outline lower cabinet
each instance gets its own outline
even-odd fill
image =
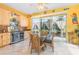
[[[2,47],[2,42],[3,36],[0,32],[0,47]]]
[[[77,34],[73,32],[69,32],[68,35],[68,39],[69,43],[76,44],[74,45],[79,45],[79,39],[77,35],[75,35]]]
[[[6,46],[7,45],[11,43],[10,37],[10,33],[4,33],[0,34],[0,47]]]
[[[2,45],[4,46],[10,44],[11,40],[10,39],[10,33],[3,33],[3,41]]]

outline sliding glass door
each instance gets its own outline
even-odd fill
[[[42,36],[45,35],[46,35],[50,32],[55,33],[57,36],[64,37],[66,30],[66,17],[67,19],[66,14],[62,14],[64,15],[58,15],[45,17],[39,18],[33,18],[32,21],[32,31],[34,34],[38,34]]]
[[[66,18],[67,20],[66,14],[62,15],[57,15],[52,17],[52,32],[56,33],[58,36],[64,37],[65,36],[66,28]]]

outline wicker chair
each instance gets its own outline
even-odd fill
[[[32,35],[31,33],[31,44],[32,42],[31,47],[31,52],[32,54],[32,49],[34,49],[39,55],[42,49],[43,49],[45,45],[40,39],[38,35]]]

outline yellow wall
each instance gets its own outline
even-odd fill
[[[77,4],[75,5],[68,6],[63,8],[59,8],[55,9],[55,12],[52,12],[53,10],[46,11],[46,14],[48,14],[52,13],[52,15],[53,17],[53,13],[61,12],[64,12],[65,11],[65,12],[67,15],[67,26],[68,24],[67,29],[68,33],[69,32],[74,30],[74,27],[72,26],[76,26],[72,23],[72,16],[70,16],[74,13],[78,14],[76,15],[79,16],[79,5]],[[40,12],[42,13],[36,13],[32,14],[32,17],[39,16],[40,18],[40,14],[41,15],[45,15],[44,12]],[[65,8],[69,8],[69,10],[65,10],[63,9]],[[78,20],[79,22],[79,18],[78,16]],[[58,13],[58,15],[59,15],[59,14]],[[42,17],[43,17],[44,16],[42,16]]]
[[[78,23],[79,21],[79,5],[75,5],[77,6],[71,6],[69,10],[67,12],[67,26],[68,24],[67,28],[68,32],[74,31],[75,28],[73,28],[77,25],[75,24],[73,24],[72,21],[72,14],[75,13],[76,13],[78,18]]]
[[[47,14],[53,13],[52,14],[53,17],[54,13],[60,12],[65,12],[67,15],[67,26],[66,30],[67,30],[66,34],[67,40],[68,38],[68,33],[67,32],[73,32],[76,26],[76,24],[73,24],[72,21],[72,14],[75,13],[77,14],[78,18],[78,23],[79,21],[79,4],[74,4],[76,5],[72,5],[62,8],[53,9],[56,11],[54,12],[52,11],[54,10],[50,10],[46,11],[46,15]],[[39,12],[41,13],[36,13],[32,14],[32,17],[39,16],[40,17],[44,17],[39,15],[45,15],[45,13],[43,12]],[[64,10],[64,8],[70,8],[68,10]],[[77,38],[76,40],[75,38],[75,42],[78,42]]]
[[[72,21],[72,14],[75,13],[77,14],[78,22],[79,24],[79,5],[74,5],[76,6],[71,6],[69,10],[67,12],[67,32],[73,32],[75,31],[75,28],[77,24],[73,24]],[[76,34],[75,32],[74,35],[75,38],[73,38],[74,40],[73,39],[74,44],[79,44],[77,35]],[[66,34],[67,36],[68,41],[69,40],[68,35],[68,33]]]

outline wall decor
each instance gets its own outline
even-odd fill
[[[55,10],[52,10],[52,12],[55,12]]]
[[[64,10],[69,10],[69,8],[64,8]]]
[[[73,13],[72,16],[72,23],[74,24],[78,24],[77,14],[75,13]]]
[[[44,15],[45,14],[48,12],[44,11]]]

